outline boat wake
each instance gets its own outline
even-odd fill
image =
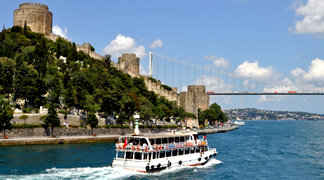
[[[125,179],[135,177],[148,177],[152,176],[154,177],[162,175],[165,175],[165,173],[174,173],[180,171],[185,171],[185,169],[197,169],[215,166],[216,165],[222,163],[222,162],[216,159],[211,159],[209,162],[202,166],[192,167],[186,167],[188,166],[181,167],[177,167],[169,169],[156,173],[150,174],[146,174],[138,172],[122,169],[118,169],[110,167],[100,167],[94,168],[90,167],[78,168],[54,168],[48,169],[43,173],[39,174],[23,175],[10,175],[4,176],[0,175],[0,179],[7,179],[11,180],[17,179],[32,180],[47,179],[45,180],[64,179],[99,179],[97,180],[104,179]]]

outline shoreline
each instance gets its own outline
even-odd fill
[[[115,142],[121,134],[109,134],[111,135],[83,136],[61,136],[53,138],[51,137],[17,137],[6,139],[0,139],[0,146],[6,146],[25,145],[31,145],[52,144],[63,144],[84,143],[89,143],[110,142]],[[230,126],[226,127],[222,127],[213,129],[197,130],[196,132],[200,135],[205,134],[209,134],[222,133],[234,130],[238,128],[238,126]],[[142,134],[146,134],[148,133],[144,133]]]

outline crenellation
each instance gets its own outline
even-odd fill
[[[14,11],[14,25],[24,27],[26,22],[28,27],[30,27],[33,32],[35,32],[43,34],[49,36],[52,32],[52,13],[48,10],[48,6],[40,3],[23,3],[19,5],[19,8]]]

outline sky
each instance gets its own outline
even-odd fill
[[[208,91],[239,92],[244,91],[267,92],[287,92],[291,90],[299,92],[324,92],[324,0],[277,0],[273,1],[265,0],[206,0],[202,1],[176,0],[151,1],[147,0],[121,0],[117,1],[95,0],[91,1],[79,0],[52,1],[36,0],[34,2],[43,3],[49,6],[49,10],[53,13],[53,32],[79,44],[89,41],[95,48],[97,53],[104,55],[111,54],[113,60],[117,61],[119,56],[123,53],[135,53],[141,60],[141,74],[148,74],[148,52],[153,51],[153,77],[160,79],[165,84],[178,87],[179,91],[185,90],[188,84],[205,84]],[[220,104],[223,109],[244,108],[254,108],[274,110],[303,111],[324,114],[324,96],[212,96],[210,101]],[[0,24],[4,24],[6,28],[13,27],[13,11],[18,8],[20,3],[27,2],[19,0],[0,0]],[[187,62],[195,65],[190,67],[175,63],[175,60]],[[204,71],[196,67],[203,67],[208,70]]]

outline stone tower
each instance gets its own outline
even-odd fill
[[[14,11],[14,26],[19,26],[24,27],[26,21],[26,25],[31,28],[32,31],[35,32],[43,34],[49,36],[52,32],[52,12],[49,11],[47,6],[43,4],[39,3],[23,3],[19,5],[19,8]]]
[[[138,77],[140,76],[139,69],[140,60],[135,54],[131,54],[127,53],[121,55],[123,56],[118,58],[118,63],[119,69],[125,73],[126,73],[133,77]]]
[[[202,85],[190,85],[192,86],[188,86],[188,92],[181,92],[180,95],[179,99],[180,101],[180,106],[184,108],[186,112],[188,112],[196,115],[197,119],[198,117],[198,109],[202,110],[201,111],[205,110],[209,108],[209,96],[210,95],[206,94],[206,87]],[[193,121],[195,122],[191,122],[187,125],[189,126],[193,126],[191,125],[198,127],[198,120]]]

